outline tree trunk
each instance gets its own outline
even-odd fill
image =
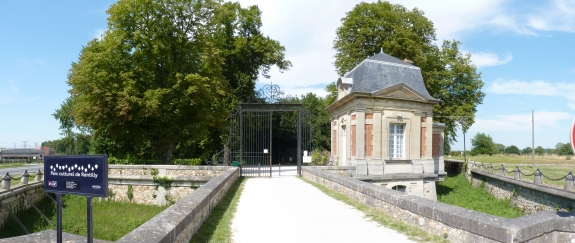
[[[168,143],[167,149],[166,149],[164,157],[164,164],[169,165],[173,164],[172,157],[172,155],[174,144],[170,138],[170,141]]]

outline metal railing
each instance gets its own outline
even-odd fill
[[[1,180],[1,184],[0,189],[9,190],[11,186],[11,181],[17,180],[21,180],[19,184],[24,185],[28,185],[29,181],[29,178],[34,178],[35,180],[33,181],[38,182],[42,181],[42,177],[43,173],[39,168],[38,170],[34,175],[30,175],[27,170],[22,174],[18,177],[14,177],[12,176],[7,172],[3,178]]]
[[[537,168],[533,173],[526,173],[521,170],[518,166],[511,170],[507,169],[502,163],[498,170],[498,175],[506,177],[508,173],[513,173],[514,179],[518,180],[522,180],[522,176],[529,177],[534,176],[533,183],[537,185],[543,185],[543,178],[552,181],[558,181],[565,180],[564,190],[569,191],[575,191],[574,181],[575,177],[571,171],[564,176],[557,178],[553,178],[544,174],[541,170]],[[469,165],[473,165],[473,169],[477,169],[483,172],[486,172],[491,174],[495,174],[493,165],[490,163],[487,167],[487,171],[483,162],[469,161]]]

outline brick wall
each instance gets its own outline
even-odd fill
[[[368,119],[373,119],[373,113],[366,113],[365,116],[366,121]]]
[[[366,124],[365,127],[365,156],[372,156],[373,148],[373,124]]]
[[[432,156],[440,156],[440,134],[433,134],[432,137]]]
[[[356,156],[356,125],[352,125],[351,128],[351,154],[352,156]],[[352,118],[354,117],[356,116],[352,116]]]
[[[337,153],[337,130],[333,130],[332,128],[332,151],[333,155],[336,155]]]
[[[420,143],[421,141],[420,150],[420,156],[423,157],[425,156],[426,150],[426,138],[427,140],[425,133],[426,135],[426,127],[423,127],[427,119],[426,117],[421,117],[421,132]]]
[[[425,156],[426,150],[426,127],[422,127],[421,130],[420,148],[420,156],[423,157]]]

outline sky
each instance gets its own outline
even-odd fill
[[[483,0],[477,1],[443,0],[430,1],[424,0],[391,1],[411,9],[416,8],[423,11],[426,17],[434,23],[439,46],[444,39],[461,41],[460,51],[470,54],[484,83],[482,90],[486,95],[482,104],[478,105],[475,123],[466,133],[465,146],[471,149],[471,138],[478,133],[489,134],[495,142],[507,146],[514,145],[522,149],[532,144],[532,110],[534,114],[535,147],[553,148],[558,142],[569,143],[569,129],[575,114],[575,1],[560,0],[542,1]],[[100,36],[107,28],[107,8],[116,1],[0,1],[0,148],[18,148],[39,146],[42,142],[61,138],[59,124],[52,115],[68,96],[67,75],[72,63],[78,60],[80,49],[91,40]],[[360,1],[310,0],[240,0],[241,6],[258,5],[262,13],[262,32],[286,46],[286,57],[294,66],[281,74],[275,67],[270,73],[271,79],[259,78],[258,87],[269,83],[278,84],[286,94],[297,95],[313,92],[321,96],[326,95],[325,86],[339,78],[333,65],[335,52],[332,48],[336,30],[341,24],[341,19]],[[458,141],[452,145],[452,150],[463,150],[463,134],[458,132]]]

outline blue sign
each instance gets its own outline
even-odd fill
[[[44,160],[44,188],[45,192],[82,195],[87,196],[108,197],[108,181],[107,177],[108,173],[108,164],[106,155],[82,155],[80,156],[46,156]]]

